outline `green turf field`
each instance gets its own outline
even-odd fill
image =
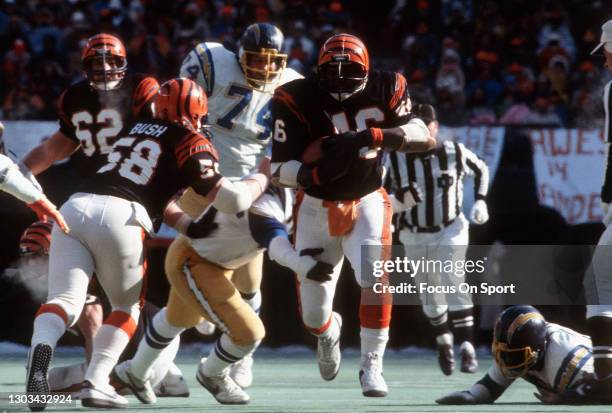
[[[358,381],[358,355],[353,350],[344,358],[341,372],[333,382],[325,382],[319,377],[314,354],[301,352],[294,354],[266,350],[256,357],[254,386],[250,389],[251,403],[246,406],[221,406],[197,383],[194,377],[198,358],[197,352],[192,351],[179,353],[178,362],[191,388],[191,398],[161,398],[156,405],[148,406],[142,405],[134,397],[129,396],[130,410],[147,409],[157,413],[170,412],[199,412],[204,411],[227,412],[231,411],[268,413],[283,412],[464,412],[612,412],[612,406],[547,406],[540,404],[532,394],[535,389],[523,380],[512,386],[495,405],[461,407],[461,406],[437,406],[433,399],[451,391],[465,389],[484,374],[490,363],[490,357],[481,357],[481,367],[476,376],[456,373],[447,378],[438,370],[433,352],[393,352],[385,357],[385,376],[390,388],[389,397],[377,399],[362,397]],[[6,399],[6,392],[23,392],[25,355],[21,354],[0,355],[0,391]],[[76,363],[83,358],[59,354],[54,361],[54,365]],[[68,409],[49,407],[47,411],[92,411],[77,404]],[[6,401],[0,403],[0,411],[6,408]]]

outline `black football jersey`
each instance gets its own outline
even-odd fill
[[[213,189],[222,177],[218,171],[218,155],[210,142],[204,135],[191,131],[169,122],[154,119],[138,121],[128,126],[113,146],[106,163],[101,167],[88,183],[88,192],[103,195],[110,195],[137,202],[143,205],[152,219],[159,218],[171,197],[181,189],[191,186],[198,193],[205,196]]]
[[[92,87],[87,79],[83,79],[67,88],[60,97],[59,104],[59,130],[67,137],[75,141],[81,145],[80,150],[84,156],[79,158],[75,165],[80,175],[86,179],[94,174],[106,160],[108,154],[124,126],[132,122],[135,118],[150,117],[150,105],[139,105],[134,99],[136,91],[141,84],[145,84],[146,76],[139,74],[128,74],[116,89],[105,91],[98,91]]]
[[[275,127],[272,154],[272,162],[285,162],[291,160],[301,160],[301,155],[309,144],[318,138],[348,131],[360,131],[370,127],[390,128],[406,123],[410,115],[411,104],[405,78],[399,73],[374,70],[370,72],[366,86],[362,91],[340,102],[318,87],[316,76],[292,81],[276,89],[271,107]],[[348,172],[343,176],[327,184],[317,185],[308,188],[304,191],[315,198],[335,201],[357,199],[380,188],[382,184],[383,170],[383,151],[379,151],[375,156],[364,158],[346,159]]]

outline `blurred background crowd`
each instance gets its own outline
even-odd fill
[[[404,72],[414,100],[437,105],[441,122],[448,125],[484,124],[537,125],[592,128],[601,126],[603,114],[600,108],[602,86],[608,79],[599,59],[588,54],[598,42],[601,24],[612,12],[612,2],[603,0],[523,0],[503,1],[481,0],[392,0],[370,1],[330,0],[91,0],[0,0],[0,117],[4,119],[55,119],[57,100],[64,88],[81,76],[80,51],[85,39],[94,33],[102,31],[120,35],[128,49],[128,62],[133,70],[155,75],[161,80],[176,76],[181,61],[192,46],[201,41],[217,41],[234,50],[244,28],[252,22],[271,21],[280,26],[286,35],[285,47],[289,57],[289,65],[305,75],[315,69],[318,47],[332,33],[347,31],[361,36],[369,47],[373,65]]]

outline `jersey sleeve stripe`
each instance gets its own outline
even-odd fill
[[[303,123],[307,123],[305,118],[301,112],[299,111],[296,103],[292,96],[283,89],[278,87],[275,91],[274,98],[275,99],[283,103],[289,111],[290,111],[297,117],[299,121]]]
[[[214,63],[211,51],[205,43],[201,43],[196,46],[197,51],[196,55],[199,62],[202,73],[204,78],[206,82],[206,92],[208,96],[211,96],[213,93],[215,81],[215,72]],[[202,59],[204,54],[206,57],[206,62]],[[206,70],[207,67],[210,70]]]
[[[186,138],[186,142],[185,142],[176,147],[175,153],[177,161],[179,168],[183,166],[186,161],[192,156],[196,154],[206,152],[210,154],[214,158],[213,150],[211,145],[209,141],[198,135],[193,134]]]
[[[392,109],[396,107],[404,95],[406,88],[406,80],[404,76],[396,72],[395,85],[395,90],[393,95],[390,101],[389,108]]]

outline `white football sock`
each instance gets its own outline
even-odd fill
[[[58,341],[66,331],[66,325],[63,319],[58,314],[46,312],[37,316],[34,322],[32,339],[31,340],[31,346],[33,347],[41,343],[48,343],[54,349]]]
[[[147,377],[150,381],[152,386],[155,386],[161,382],[166,376],[170,367],[174,365],[173,361],[178,351],[180,343],[180,336],[176,336],[167,347],[162,350],[152,365],[150,375]]]
[[[108,385],[109,375],[116,364],[121,354],[130,340],[130,336],[122,329],[110,324],[103,324],[98,331],[94,340],[92,357],[89,366],[85,375],[85,380],[89,381],[96,386],[101,387],[105,387]]]
[[[382,358],[384,354],[389,337],[389,328],[376,329],[361,327],[360,338],[361,336],[361,354],[365,355],[371,352],[376,353]]]
[[[76,384],[82,383],[87,369],[87,365],[85,362],[78,364],[51,368],[48,373],[48,377],[49,389],[52,391],[58,391],[66,389]]]
[[[453,345],[453,335],[450,333],[443,333],[445,334],[438,335],[436,338],[436,343],[441,346],[444,345]]]
[[[245,356],[253,352],[259,344],[259,342],[257,342],[247,346],[238,346],[232,342],[228,335],[224,334],[217,341],[215,348],[214,348],[201,366],[204,375],[209,376],[214,376],[219,374],[230,365],[240,360]]]
[[[167,319],[166,312],[166,308],[162,308],[154,317],[148,327],[144,337],[140,341],[137,351],[130,363],[130,372],[136,377],[142,380],[147,378],[154,363],[161,354],[164,349],[169,346],[172,341],[184,331],[184,328],[171,325]]]
[[[256,314],[259,314],[262,302],[262,296],[260,291],[259,289],[249,298],[244,298],[245,294],[241,293],[242,296],[244,301],[253,309]],[[249,295],[248,293],[247,296]]]

